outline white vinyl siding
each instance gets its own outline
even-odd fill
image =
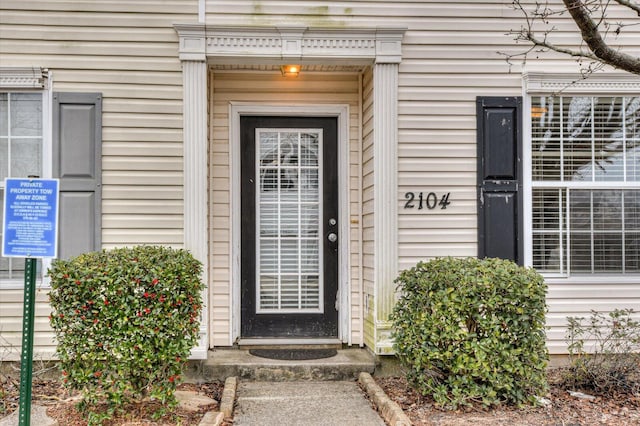
[[[477,256],[476,151],[475,96],[518,96],[522,94],[522,70],[517,60],[511,68],[499,52],[513,54],[522,52],[527,46],[514,43],[508,32],[523,25],[522,17],[507,1],[495,2],[406,1],[398,2],[376,0],[331,2],[295,1],[208,0],[206,22],[212,25],[290,25],[332,27],[384,26],[390,24],[409,27],[403,40],[399,79],[398,164],[398,269],[410,268],[418,261],[446,255]],[[372,75],[367,72],[363,77],[362,158],[362,252],[363,264],[362,277],[364,296],[362,308],[365,312],[365,341],[369,347],[375,347],[375,333],[373,273],[375,266],[373,215],[372,123],[371,94]],[[600,298],[609,286],[607,280],[578,286],[574,293],[555,291],[559,283],[549,280],[549,347],[553,353],[565,353],[564,336],[567,315],[588,315],[590,309],[610,309]],[[446,210],[403,209],[405,193],[409,191],[441,194],[450,193],[450,204]],[[572,59],[559,54],[549,53],[528,58],[527,69],[549,72],[578,72],[578,67]],[[567,17],[554,21],[559,38],[581,45],[574,23]],[[625,283],[626,297],[618,300],[625,306],[640,310],[640,281]],[[638,18],[633,14],[623,13],[621,8],[610,7],[610,15],[622,23],[632,23]],[[628,36],[623,34],[615,42],[640,47],[637,32],[631,29]]]
[[[6,1],[0,2],[0,52],[2,66],[19,67],[41,67],[49,70],[53,78],[53,92],[101,92],[103,97],[102,243],[104,248],[138,244],[165,244],[178,247],[183,245],[182,144],[182,76],[181,65],[177,55],[178,39],[172,23],[197,20],[198,0],[167,2],[154,0],[89,2],[47,1]],[[0,290],[0,352],[6,344],[12,348],[10,359],[19,359],[22,292]],[[49,307],[46,302],[46,293],[42,290],[37,298],[35,348],[36,357],[50,357],[54,350],[53,335],[48,326]]]
[[[505,34],[522,25],[522,16],[512,9],[510,1],[460,2],[425,0],[320,2],[309,0],[206,0],[206,25],[288,26],[346,28],[385,26],[406,26],[399,71],[398,134],[398,265],[401,270],[423,260],[445,255],[470,256],[477,255],[475,96],[518,96],[522,94],[522,69],[518,63],[510,67],[499,52],[520,53],[527,47]],[[182,73],[174,23],[198,21],[198,0],[167,2],[159,0],[73,2],[67,1],[3,0],[0,4],[0,52],[3,66],[36,66],[52,70],[55,91],[101,92],[103,96],[103,247],[145,243],[183,245]],[[228,101],[258,103],[317,102],[350,105],[350,179],[352,340],[375,348],[374,288],[373,163],[372,74],[369,69],[360,76],[335,73],[303,73],[290,86],[282,86],[279,74],[266,65],[249,72],[237,72],[231,65],[228,72],[211,73],[209,169],[209,202],[210,320],[213,345],[231,345],[230,193]],[[619,283],[606,280],[570,282],[549,279],[549,347],[553,353],[562,353],[566,315],[588,315],[590,310],[630,307],[640,311],[640,281],[631,279]],[[0,337],[19,345],[20,311],[16,309],[18,292],[0,292]],[[403,209],[405,192],[450,193],[450,205],[444,210]],[[526,69],[572,73],[579,70],[575,62],[563,55],[550,53],[529,59]],[[573,22],[567,16],[554,21],[560,39],[580,45]],[[637,51],[640,45],[637,28],[627,25],[617,41]],[[624,14],[618,6],[608,9],[615,21],[628,25],[637,21],[636,14]],[[53,347],[46,327],[36,333],[37,350],[51,351]],[[35,324],[46,324],[47,307],[42,296]]]
[[[374,282],[375,264],[374,241],[375,232],[374,225],[374,211],[373,182],[374,177],[373,158],[373,71],[369,69],[363,74],[362,91],[363,101],[362,134],[362,215],[362,257],[363,261],[362,274],[363,289],[364,295],[363,301],[364,319],[364,342],[369,347],[375,347],[376,341],[375,298]]]
[[[239,285],[239,277],[233,278],[230,271],[231,260],[230,201],[229,130],[229,102],[265,103],[270,105],[297,104],[347,104],[350,108],[349,126],[350,166],[350,197],[349,216],[352,220],[350,227],[352,255],[350,261],[351,293],[351,339],[358,344],[361,340],[361,315],[358,277],[360,276],[358,258],[360,247],[358,228],[360,204],[359,177],[359,105],[358,74],[339,72],[303,72],[295,79],[284,79],[278,71],[221,71],[213,70],[211,74],[212,89],[212,123],[210,127],[210,211],[210,298],[212,305],[210,310],[211,340],[213,346],[229,346],[231,337],[231,294],[233,285]]]

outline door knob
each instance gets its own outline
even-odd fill
[[[337,234],[335,233],[329,233],[327,237],[327,239],[331,242],[336,242],[337,240]]]

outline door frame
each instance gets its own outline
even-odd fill
[[[349,106],[340,104],[259,104],[240,102],[229,102],[229,122],[230,190],[231,252],[230,263],[231,277],[230,281],[231,289],[230,307],[231,314],[230,345],[238,342],[240,335],[241,307],[241,213],[240,120],[240,116],[322,117],[336,117],[338,122],[338,219],[339,226],[338,249],[338,341],[348,343],[351,326],[349,263],[350,258],[349,193]],[[289,343],[294,339],[258,339],[262,343]],[[295,343],[323,343],[323,339],[295,339]],[[243,339],[241,343],[253,343],[248,339]],[[324,339],[332,342],[336,339]]]

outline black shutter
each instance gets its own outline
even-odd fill
[[[86,252],[101,249],[101,153],[102,131],[102,95],[98,93],[53,93],[53,178],[60,178],[59,246],[58,257],[65,259]]]
[[[518,265],[523,263],[522,235],[523,231],[522,208],[522,97],[477,97],[478,200],[478,257],[495,257],[517,261]]]

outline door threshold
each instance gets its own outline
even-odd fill
[[[334,338],[300,338],[296,339],[282,338],[244,338],[238,340],[238,347],[242,349],[263,348],[280,348],[284,347],[292,349],[301,348],[305,348],[309,349],[314,348],[320,349],[329,348],[333,348],[338,349],[342,348],[342,343],[340,339]]]

